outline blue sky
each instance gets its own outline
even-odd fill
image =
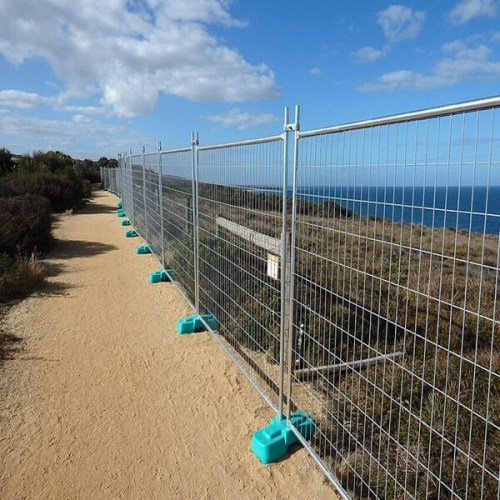
[[[0,145],[16,153],[57,149],[79,158],[113,157],[126,150],[155,149],[159,139],[165,149],[189,146],[191,130],[199,132],[201,144],[212,144],[281,133],[284,106],[301,105],[301,129],[310,129],[500,94],[500,0],[441,0],[394,3],[383,1],[281,0],[0,0]]]

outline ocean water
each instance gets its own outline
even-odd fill
[[[447,228],[499,235],[500,229],[500,186],[422,187],[342,187],[298,187],[298,197],[316,203],[322,203],[327,200],[331,200],[363,216],[374,216],[386,218],[398,222],[404,222],[438,228]]]

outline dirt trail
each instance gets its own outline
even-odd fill
[[[141,499],[332,498],[336,495],[306,452],[301,449],[276,465],[264,466],[249,452],[250,436],[273,415],[247,381],[206,333],[181,337],[176,334],[176,319],[192,313],[171,284],[149,285],[146,274],[158,267],[152,256],[138,256],[133,253],[138,240],[125,239],[115,213],[116,197],[98,191],[91,203],[77,214],[60,218],[55,234],[58,241],[47,263],[51,276],[46,291],[13,307],[5,318],[4,328],[22,338],[21,350],[0,367],[0,498],[100,499],[117,498]]]

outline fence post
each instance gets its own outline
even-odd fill
[[[288,249],[287,248],[287,182],[288,160],[288,122],[289,116],[288,107],[285,107],[284,116],[283,149],[282,186],[282,219],[280,260],[281,264],[280,300],[281,298],[280,311],[281,320],[280,323],[280,366],[278,416],[279,420],[283,419],[284,392],[285,364],[285,357],[286,353],[285,346],[285,341],[288,325],[288,305],[286,299],[289,290],[287,258]]]
[[[143,195],[144,217],[144,238],[147,246],[149,244],[148,232],[147,217],[147,209],[146,184],[145,151],[145,147],[143,144],[142,149],[142,159],[143,181]]]
[[[199,215],[199,208],[198,197],[199,193],[198,188],[198,146],[199,142],[198,138],[198,134],[193,132],[191,136],[192,156],[192,202],[193,224],[193,256],[194,278],[195,300],[195,311],[198,316],[200,314],[199,295]]]
[[[164,239],[164,233],[163,210],[163,194],[162,171],[162,153],[161,155],[162,148],[161,141],[158,141],[157,145],[158,159],[158,167],[159,189],[158,193],[159,195],[159,202],[160,224],[161,246],[161,264],[164,269],[165,267]]]
[[[130,219],[132,223],[135,227],[135,222],[134,199],[134,182],[133,178],[132,157],[132,151],[133,150],[129,149],[128,154],[128,166],[129,170],[130,188],[130,199],[131,209],[129,215],[128,213],[129,221]]]
[[[292,200],[291,223],[290,254],[290,264],[289,268],[290,278],[289,300],[288,353],[288,364],[287,373],[288,377],[287,386],[288,391],[287,398],[287,402],[288,418],[290,418],[291,398],[292,388],[292,375],[294,368],[293,344],[294,334],[294,323],[295,309],[294,305],[295,287],[294,272],[295,274],[296,249],[297,209],[297,183],[298,161],[298,148],[300,124],[300,107],[296,104],[295,111],[295,121],[294,132],[293,155],[292,182]]]
[[[306,440],[311,437],[314,427],[314,423],[310,415],[302,411],[291,412],[291,370],[293,354],[293,264],[291,250],[293,248],[292,241],[295,237],[295,227],[292,225],[292,234],[288,233],[287,220],[287,210],[288,202],[287,197],[288,175],[288,133],[294,131],[295,135],[294,152],[294,168],[296,163],[297,132],[299,128],[299,107],[295,106],[295,123],[288,124],[288,108],[285,109],[285,123],[283,135],[284,145],[283,172],[282,224],[281,243],[281,294],[280,351],[279,407],[277,416],[271,420],[267,426],[255,432],[251,442],[251,451],[265,464],[279,460],[287,453],[288,447],[300,440]],[[287,417],[283,415],[284,397],[285,359],[287,359],[288,372],[287,405]]]

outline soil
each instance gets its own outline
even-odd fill
[[[337,498],[331,486],[304,448],[295,447],[292,453],[276,464],[263,466],[249,450],[252,432],[265,425],[274,414],[207,332],[183,336],[176,334],[176,321],[192,312],[171,283],[148,284],[147,274],[159,267],[152,255],[137,256],[134,252],[138,239],[126,239],[115,213],[117,198],[99,190],[83,210],[59,217],[54,233],[56,244],[46,263],[50,281],[43,291],[10,308],[2,320],[3,331],[17,341],[0,367],[0,499],[48,498],[52,499],[109,498],[151,499],[194,498],[238,499]]]

